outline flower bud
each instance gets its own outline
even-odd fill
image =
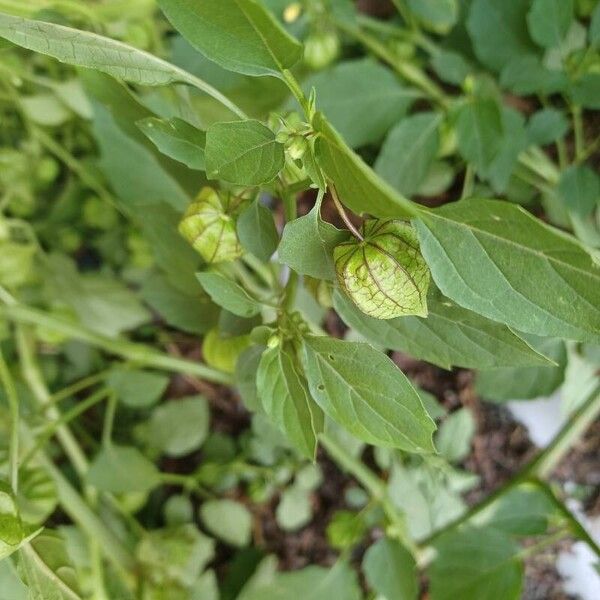
[[[204,259],[208,263],[215,263],[235,260],[242,255],[242,249],[237,235],[234,215],[228,214],[229,204],[229,197],[222,198],[217,191],[206,186],[201,191],[197,198],[187,209],[179,226],[179,230],[182,235]]]
[[[334,261],[339,284],[361,311],[370,316],[381,319],[389,319],[408,315],[427,316],[427,306],[426,299],[430,278],[429,268],[420,253],[417,236],[412,227],[405,222],[394,220],[381,221],[371,220],[366,222],[363,227],[364,237],[363,241],[353,240],[338,245],[334,250]]]

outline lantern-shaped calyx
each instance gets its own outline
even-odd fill
[[[370,316],[380,319],[388,319],[408,315],[427,316],[427,303],[426,298],[430,280],[430,271],[419,250],[418,240],[414,229],[407,223],[395,220],[380,221],[370,220],[363,225],[363,240],[354,240],[340,244],[334,250],[334,258],[337,276],[340,285],[361,311]]]
[[[221,194],[209,187],[205,187],[187,209],[179,226],[179,231],[192,245],[208,264],[235,260],[243,253],[237,234],[235,217],[239,211],[239,203],[235,204],[229,195]]]

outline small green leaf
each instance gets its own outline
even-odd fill
[[[79,589],[77,573],[69,558],[64,539],[58,534],[46,529],[42,534],[25,546],[19,554],[18,563],[18,570],[22,578],[28,587],[28,600],[80,600],[84,597]]]
[[[305,369],[311,394],[327,415],[340,424],[358,438],[369,443],[390,447],[396,447],[411,452],[430,452],[434,450],[431,438],[435,425],[425,410],[418,395],[405,376],[390,359],[367,344],[341,341],[323,337],[308,337],[304,339]]]
[[[322,200],[318,199],[315,205],[308,214],[286,224],[278,250],[278,259],[298,273],[319,279],[326,279],[330,280],[335,278],[335,271],[333,261],[333,251],[336,246],[347,238],[348,233],[340,230],[321,219],[320,208]]]
[[[430,294],[428,301],[428,318],[412,317],[403,317],[387,320],[374,319],[359,311],[344,294],[337,291],[334,295],[334,307],[345,323],[371,342],[393,350],[405,352],[415,358],[427,361],[449,370],[454,366],[477,369],[494,369],[505,366],[549,366],[549,361],[530,346],[506,326],[469,311],[438,295]]]
[[[174,27],[198,50],[210,59],[229,70],[252,76],[271,75],[280,76],[283,70],[288,69],[298,61],[302,54],[302,46],[284,30],[262,4],[253,0],[159,0],[159,5]]]
[[[459,14],[459,4],[458,0],[408,0],[408,5],[412,13],[427,27],[437,33],[447,33],[457,21]]]
[[[313,516],[313,512],[310,492],[295,485],[292,485],[284,490],[277,506],[276,513],[277,524],[285,531],[297,531],[309,523]]]
[[[169,383],[169,377],[162,374],[144,371],[121,369],[114,369],[107,379],[107,385],[124,405],[134,408],[146,408],[156,404],[166,389]]]
[[[34,536],[40,532],[24,524],[19,513],[14,496],[9,485],[0,480],[0,561],[8,557],[28,542]]]
[[[466,458],[470,452],[472,439],[476,429],[476,424],[472,412],[466,408],[461,408],[448,416],[442,423],[437,433],[435,440],[436,447],[441,456],[450,462],[459,462]]]
[[[201,396],[191,396],[170,401],[159,406],[154,409],[148,424],[148,439],[151,445],[165,454],[172,457],[184,456],[200,448],[208,433],[209,423],[209,411],[206,399]]]
[[[476,379],[476,389],[478,394],[487,400],[498,402],[533,399],[552,394],[564,381],[567,358],[565,345],[562,340],[551,338],[539,338],[528,334],[527,339],[535,349],[545,354],[555,362],[555,366],[541,366],[518,368],[507,368],[493,369],[478,373]]]
[[[268,183],[276,177],[284,166],[285,159],[283,145],[276,141],[274,133],[267,127],[258,121],[254,120],[223,122],[212,124],[207,131],[206,138],[206,168],[208,179],[219,179],[239,185],[260,185]]]
[[[380,141],[388,129],[402,117],[418,96],[414,90],[403,86],[390,70],[369,58],[338,63],[333,67],[310,77],[303,82],[303,88],[307,94],[315,88],[319,108],[344,139],[350,147],[355,148]]]
[[[547,532],[551,520],[558,517],[557,507],[547,495],[540,489],[527,483],[509,490],[473,517],[473,525],[490,527],[499,530],[511,535],[524,536],[542,535]]]
[[[236,315],[243,317],[250,317],[259,313],[261,309],[261,305],[251,297],[247,293],[242,287],[230,279],[218,272],[205,271],[197,273],[197,277],[205,291],[206,291],[215,303]]]
[[[461,85],[469,74],[473,71],[472,67],[460,53],[449,50],[441,50],[432,57],[432,67],[440,79],[445,82],[456,85]]]
[[[486,66],[496,71],[500,71],[511,59],[531,53],[535,53],[537,49],[531,41],[527,29],[526,16],[530,3],[522,0],[472,0],[467,21],[467,28],[472,41],[475,53],[480,61]]]
[[[204,502],[200,508],[200,516],[202,521],[209,531],[230,545],[241,547],[248,545],[251,539],[252,521],[252,515],[243,504],[227,499],[221,500],[211,500]]]
[[[94,459],[87,474],[87,482],[101,491],[116,493],[141,492],[148,492],[160,483],[159,474],[154,464],[144,457],[137,448],[126,446],[119,446],[112,444],[101,449]]]
[[[532,115],[527,125],[527,133],[528,139],[531,144],[546,145],[559,139],[565,135],[569,128],[569,123],[563,112],[553,108],[546,108],[540,110]]]
[[[260,345],[256,345],[248,348],[241,353],[237,362],[235,372],[235,377],[237,388],[245,407],[249,410],[254,411],[258,410],[260,406],[256,382],[257,373],[261,359],[266,346]]]
[[[323,431],[324,419],[322,411],[313,401],[308,391],[307,383],[294,363],[294,359],[288,350],[280,345],[264,352],[261,359],[257,375],[257,386],[258,396],[266,413],[272,420],[288,437],[296,449],[309,459],[314,460],[316,456],[318,434]]]
[[[530,34],[536,43],[545,48],[550,48],[559,46],[564,39],[568,31],[574,16],[574,7],[573,0],[534,0],[527,15],[527,22]]]
[[[274,220],[272,211],[262,204],[258,198],[239,214],[237,225],[237,232],[241,243],[244,248],[262,261],[268,261],[276,250],[279,242],[279,235]]]
[[[194,127],[182,119],[174,118],[169,120],[150,117],[136,123],[142,132],[154,143],[158,150],[167,156],[184,164],[192,169],[205,170],[205,153],[206,133]]]
[[[437,113],[426,112],[410,116],[400,121],[388,134],[375,163],[375,171],[404,195],[411,196],[417,193],[427,174],[437,154],[439,145],[438,127],[441,121],[440,117]]]
[[[347,146],[341,137],[329,123],[321,113],[317,113],[313,121],[313,126],[319,134],[315,146],[317,161],[328,179],[335,184],[341,201],[356,213],[369,213],[374,216],[382,218],[391,217],[413,217],[416,213],[416,205],[402,196],[377,176],[365,162]]]
[[[385,538],[378,541],[367,550],[363,560],[363,569],[369,586],[376,592],[387,599],[402,600],[416,600],[418,596],[418,584],[416,563],[409,551],[396,540]]]
[[[575,103],[587,108],[598,110],[600,110],[600,73],[592,72],[584,75],[575,82],[571,91],[572,98]]]
[[[479,170],[485,170],[492,162],[499,152],[503,134],[502,119],[500,108],[495,100],[484,98],[473,97],[459,108],[456,114],[456,126],[458,147],[462,156]]]
[[[474,199],[450,204],[428,213],[416,224],[421,244],[421,250],[442,293],[462,306],[522,331],[542,336],[552,336],[591,342],[600,340],[600,268],[589,253],[573,238],[539,221],[520,207],[501,201]]]
[[[576,214],[582,217],[587,217],[600,203],[600,178],[596,172],[586,165],[573,165],[562,173],[559,181],[557,190],[558,196],[563,205]]]
[[[519,600],[521,596],[523,573],[523,564],[519,556],[519,546],[507,535],[495,529],[471,527],[452,531],[444,535],[436,544],[438,554],[430,569],[431,600],[499,600]]]

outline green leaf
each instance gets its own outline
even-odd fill
[[[439,146],[439,136],[438,129],[441,119],[437,113],[427,112],[410,116],[400,121],[388,134],[375,163],[374,171],[404,195],[411,196],[418,192],[437,154]]]
[[[162,374],[145,371],[139,371],[123,369],[114,369],[107,379],[107,385],[116,395],[119,401],[125,405],[134,408],[146,408],[152,406],[158,401],[165,391],[169,383],[169,377]]]
[[[167,156],[184,164],[192,169],[205,171],[205,153],[206,133],[194,127],[180,118],[162,119],[149,117],[136,123],[142,132],[154,143],[158,150]]]
[[[450,462],[459,462],[466,458],[470,452],[472,439],[476,429],[476,424],[472,412],[466,408],[461,408],[448,416],[442,423],[438,431],[435,439],[436,447],[440,455]]]
[[[547,48],[559,46],[564,39],[572,22],[574,10],[573,0],[534,0],[527,15],[527,22],[530,34],[534,41],[542,47]]]
[[[307,95],[315,88],[319,108],[344,139],[350,147],[355,148],[380,141],[390,127],[399,120],[418,97],[415,91],[402,85],[390,70],[370,59],[362,59],[339,63],[331,68],[313,75],[304,81],[302,86]]]
[[[586,165],[572,165],[562,173],[558,184],[557,193],[560,200],[569,210],[582,217],[587,217],[600,203],[600,178],[596,172]]]
[[[262,5],[254,0],[159,0],[159,5],[174,27],[198,50],[210,59],[229,70],[252,76],[272,75],[280,76],[283,70],[288,69],[298,61],[302,54],[302,46],[284,30]]]
[[[456,114],[456,124],[457,140],[459,151],[466,161],[471,163],[480,171],[484,171],[492,162],[498,154],[503,134],[502,119],[500,108],[495,100],[485,98],[473,97],[459,108]]]
[[[299,600],[329,600],[333,598],[341,600],[360,600],[362,595],[355,571],[345,562],[340,560],[331,567],[326,568],[317,566],[311,566],[291,572],[277,572],[274,566],[266,565],[266,570],[261,563],[257,571],[260,577],[252,578],[242,591],[237,600]]]
[[[236,315],[243,317],[250,317],[260,313],[261,306],[258,302],[248,295],[246,291],[239,285],[219,272],[206,271],[197,273],[197,277],[202,286],[212,299],[217,304]]]
[[[556,366],[540,366],[525,368],[507,368],[495,369],[478,373],[476,379],[476,389],[479,395],[487,400],[498,402],[532,399],[552,394],[564,381],[567,357],[564,341],[551,338],[538,338],[530,335],[526,337],[533,347],[555,361]]]
[[[280,262],[287,265],[298,273],[319,279],[331,280],[335,278],[335,271],[333,261],[333,249],[348,237],[348,233],[337,228],[321,219],[320,210],[322,199],[318,199],[315,205],[307,215],[298,218],[286,224],[278,250],[278,258]]]
[[[18,570],[28,589],[28,600],[81,600],[83,596],[79,589],[77,575],[68,555],[64,539],[56,533],[46,530],[29,544],[24,547],[19,555]]]
[[[193,396],[169,401],[155,408],[148,423],[148,440],[153,447],[171,457],[177,457],[184,456],[200,448],[208,434],[209,424],[209,409],[206,399],[201,396]]]
[[[367,344],[341,341],[323,337],[308,337],[304,339],[305,369],[311,394],[327,415],[360,439],[370,443],[387,447],[396,447],[411,452],[430,452],[434,450],[431,438],[435,425],[424,408],[418,395],[408,380],[390,359]]]
[[[189,333],[200,334],[204,333],[216,325],[219,309],[202,291],[188,290],[192,293],[185,292],[172,285],[166,277],[156,273],[147,278],[144,283],[141,292],[144,301],[163,318],[168,325]]]
[[[539,56],[529,54],[516,56],[504,65],[500,77],[500,84],[516,94],[523,95],[542,93],[548,95],[567,89],[568,81],[564,72],[549,69],[544,66]]]
[[[0,600],[28,600],[28,590],[26,586],[21,580],[17,574],[16,569],[12,562],[8,560],[2,560],[0,563]]]
[[[215,123],[210,126],[206,135],[206,168],[208,179],[219,179],[239,185],[261,185],[272,181],[279,173],[283,167],[285,161],[283,145],[276,141],[274,133],[267,127],[258,121],[254,120]]]
[[[148,492],[160,483],[159,473],[154,464],[144,457],[137,448],[126,446],[119,446],[112,444],[101,449],[94,459],[87,474],[87,482],[101,491],[116,493],[141,492]]]
[[[266,347],[261,345],[256,345],[248,348],[242,352],[237,362],[235,372],[235,378],[239,394],[245,406],[248,410],[255,411],[259,409],[260,403],[256,383],[256,377],[262,355]]]
[[[230,545],[241,547],[248,545],[251,539],[252,523],[252,515],[243,504],[227,499],[221,500],[210,500],[203,503],[200,508],[200,516],[202,521],[209,531]]]
[[[309,523],[313,516],[313,511],[311,498],[311,494],[306,490],[294,485],[292,485],[283,491],[276,510],[276,518],[278,526],[287,531],[297,531]]]
[[[575,239],[541,222],[518,206],[499,201],[473,199],[450,204],[428,213],[416,224],[423,254],[442,293],[462,306],[522,331],[538,335],[561,337],[583,341],[598,341],[600,337],[600,267]]]
[[[334,307],[345,323],[374,344],[381,345],[392,350],[405,352],[415,358],[427,361],[447,369],[457,366],[478,369],[490,369],[504,366],[549,365],[548,361],[507,327],[458,306],[447,299],[431,295],[428,299],[428,318],[404,317],[384,321],[367,316],[358,310],[343,293],[335,292],[334,297]]]
[[[194,524],[184,524],[178,526],[155,530],[145,533],[139,542],[136,549],[136,556],[141,567],[144,580],[155,584],[161,588],[170,588],[179,585],[189,588],[195,584],[206,566],[214,558],[214,541],[199,531]]]
[[[272,211],[262,204],[258,198],[239,215],[237,222],[237,232],[241,243],[244,248],[262,261],[268,261],[276,250],[279,242],[279,235],[274,220]]]
[[[313,401],[308,391],[307,383],[294,362],[294,358],[287,349],[280,346],[273,348],[267,349],[262,356],[257,375],[257,391],[264,410],[269,417],[290,440],[295,448],[308,458],[314,460],[316,456],[317,444],[317,436],[323,431],[324,419],[322,411]]]
[[[0,561],[4,560],[36,536],[39,532],[24,524],[19,513],[14,496],[9,485],[0,480]]]
[[[527,29],[526,16],[530,3],[522,0],[474,0],[471,5],[467,21],[467,28],[472,40],[475,53],[481,62],[492,70],[499,71],[512,59],[530,53],[535,53],[537,50],[530,40]]]
[[[378,177],[368,165],[344,143],[341,137],[329,123],[321,113],[317,113],[313,121],[313,126],[319,134],[315,144],[316,153],[318,164],[323,170],[327,178],[335,184],[341,201],[356,213],[369,213],[380,218],[391,217],[410,217],[415,215],[416,206],[398,193],[390,186]]]
[[[527,124],[527,133],[528,139],[531,144],[542,145],[546,145],[563,137],[567,132],[569,128],[569,123],[563,112],[553,108],[546,108],[538,111],[532,115]]]
[[[591,45],[596,47],[600,46],[600,4],[596,4],[592,14],[589,29],[589,40]]]
[[[571,93],[574,102],[586,108],[600,110],[600,73],[592,72],[584,75],[577,80],[573,86]]]
[[[497,530],[488,528],[473,528],[469,527],[445,534],[436,545],[438,555],[430,568],[430,592],[432,600],[499,600],[519,600],[521,595],[523,572],[523,565],[518,556],[520,548],[507,535]]]
[[[364,557],[362,566],[367,582],[373,590],[386,599],[403,600],[417,600],[419,587],[415,560],[408,550],[398,542],[392,539],[384,538],[378,541],[369,548]]]
[[[47,22],[15,17],[0,12],[0,36],[20,46],[54,58],[67,64],[99,70],[112,76],[135,84],[151,86],[160,86],[172,83],[188,83],[216,98],[233,112],[239,114],[239,110],[234,106],[215,89],[200,79],[146,52],[112,39],[88,32]]]
[[[437,76],[444,82],[456,85],[461,85],[469,74],[473,71],[472,67],[460,53],[447,50],[441,50],[432,57],[431,64]]]
[[[504,532],[511,535],[524,536],[542,535],[547,532],[550,521],[558,516],[556,506],[543,491],[531,484],[525,483],[509,490],[488,506],[474,516],[472,521],[474,525],[490,527]]]
[[[459,5],[458,0],[408,0],[408,5],[412,13],[424,24],[437,33],[444,33],[449,31],[458,19],[459,13]]]

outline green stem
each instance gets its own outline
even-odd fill
[[[334,185],[330,181],[329,186],[330,193],[337,211],[342,220],[355,237],[361,241],[365,241],[362,235],[354,225],[348,216],[340,200],[336,189]]]
[[[585,152],[585,141],[582,114],[582,108],[578,105],[573,105],[571,109],[573,121],[573,125],[575,145],[575,160],[578,161]]]
[[[285,287],[282,305],[282,309],[288,311],[293,307],[295,301],[299,280],[298,274],[293,270],[290,269],[289,273],[289,277]],[[297,215],[297,204],[296,195],[284,189],[282,193],[284,205],[284,214],[287,223],[295,219]]]
[[[293,95],[300,105],[307,118],[310,119],[310,111],[308,101],[297,80],[289,70],[284,70],[283,72],[284,80],[288,86]]]
[[[109,395],[110,391],[106,389],[102,389],[97,392],[78,404],[70,410],[66,412],[57,420],[53,421],[46,425],[43,432],[38,436],[35,444],[27,453],[22,462],[22,467],[29,463],[46,444],[57,432],[60,427],[69,423],[92,407],[105,399]]]
[[[478,504],[472,507],[462,515],[427,537],[419,541],[420,545],[425,546],[430,545],[443,534],[467,522],[511,489],[528,480],[543,479],[549,476],[556,466],[565,455],[575,440],[584,432],[600,413],[600,385],[588,397],[581,407],[574,413],[548,446],[542,451],[511,480],[491,494]]]
[[[5,390],[11,416],[11,426],[9,452],[10,476],[11,488],[16,495],[18,491],[19,453],[19,399],[13,379],[0,347],[0,381]]]
[[[56,407],[49,404],[51,397],[46,386],[34,356],[33,347],[33,338],[21,327],[17,327],[17,344],[23,376],[30,390],[40,406],[47,408],[46,413],[49,418],[55,421],[59,421],[61,416]],[[56,434],[64,450],[80,478],[83,479],[87,471],[88,465],[87,459],[70,430],[64,425],[58,425]]]
[[[530,546],[521,549],[521,551],[514,557],[517,559],[523,560],[536,554],[542,550],[553,545],[570,534],[568,529],[559,529],[558,531],[546,536],[538,542]]]
[[[117,397],[114,393],[110,392],[107,405],[106,410],[102,434],[102,444],[105,448],[111,445],[112,441],[113,430],[117,407]]]
[[[44,327],[63,334],[67,337],[82,341],[137,364],[155,368],[161,370],[191,375],[213,382],[227,385],[232,383],[232,376],[226,373],[203,364],[177,358],[158,352],[151,347],[121,339],[104,336],[75,323],[43,312],[37,309],[23,305],[17,304],[0,306],[0,316],[18,323]],[[44,404],[49,403],[50,395],[44,399]]]
[[[473,166],[469,163],[466,167],[465,172],[462,191],[461,195],[461,199],[465,199],[472,196],[475,178],[475,172]]]
[[[64,400],[75,396],[76,394],[101,382],[114,370],[111,368],[94,374],[77,381],[74,383],[56,392],[52,393],[49,404],[58,404]]]
[[[394,527],[394,532],[406,548],[416,556],[419,552],[418,548],[408,534],[404,516],[395,506],[387,494],[386,484],[378,477],[361,461],[355,458],[332,437],[323,432],[319,437],[320,442],[330,456],[342,470],[351,474],[367,491],[374,501],[380,503],[387,517]]]

